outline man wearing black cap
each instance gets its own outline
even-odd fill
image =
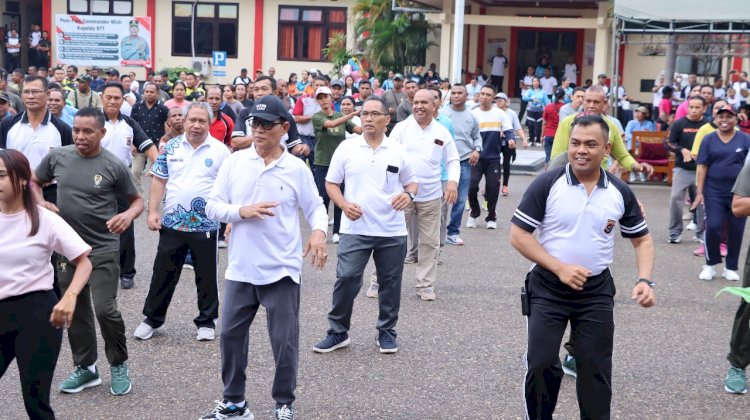
[[[129,29],[130,35],[122,39],[120,46],[123,60],[130,61],[142,61],[150,59],[150,51],[148,43],[144,38],[138,35],[139,28],[139,24],[137,20],[134,19],[129,22]]]
[[[267,95],[255,102],[252,111],[253,144],[248,148],[234,153],[222,164],[205,210],[209,219],[232,224],[233,228],[228,253],[228,266],[225,276],[221,339],[222,380],[224,385],[223,398],[216,408],[201,419],[253,419],[245,400],[245,372],[247,368],[249,329],[261,304],[266,308],[269,335],[276,365],[272,395],[276,403],[275,415],[277,419],[294,419],[292,407],[295,394],[299,347],[299,322],[300,276],[304,256],[311,252],[311,262],[322,270],[327,258],[325,242],[328,218],[309,169],[301,160],[291,156],[281,144],[281,138],[288,131],[292,117],[278,97]],[[300,209],[313,230],[303,251],[299,220]]]
[[[118,70],[113,68],[106,70],[106,75],[107,77],[106,82],[116,82],[120,81],[120,74]]]
[[[9,104],[10,99],[6,92],[0,92],[0,122],[4,119],[13,115],[11,111],[12,109]]]
[[[389,134],[397,122],[397,110],[400,104],[407,100],[407,96],[403,89],[403,82],[404,78],[402,74],[398,73],[393,76],[393,88],[384,92],[383,99],[387,104],[390,117],[390,121],[388,124],[387,134]]]
[[[73,106],[78,109],[81,109],[85,107],[89,107],[102,108],[102,102],[99,93],[95,92],[91,87],[92,81],[92,77],[86,74],[78,75],[77,82],[77,88],[68,94],[67,101]]]

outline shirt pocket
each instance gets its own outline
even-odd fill
[[[430,158],[430,162],[433,164],[439,164],[442,159],[443,155],[443,151],[444,145],[438,143],[438,142],[442,143],[442,140],[438,140],[436,139],[433,143]]]

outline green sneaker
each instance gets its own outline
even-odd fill
[[[118,396],[128,394],[131,390],[131,384],[127,362],[117,365],[113,365],[110,367],[111,375],[111,393]]]
[[[745,370],[731,366],[729,369],[725,382],[724,387],[726,392],[736,394],[747,394],[747,386]]]
[[[63,381],[59,386],[59,390],[64,393],[78,393],[87,388],[97,386],[102,383],[98,371],[93,373],[88,369],[83,367],[77,366],[74,372],[70,374],[68,378]]]
[[[569,355],[566,355],[563,363],[562,364],[562,368],[565,374],[569,375],[577,379],[577,367],[575,358]]]

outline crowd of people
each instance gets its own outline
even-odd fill
[[[325,354],[347,346],[354,299],[362,287],[367,260],[376,260],[365,295],[379,302],[376,343],[383,355],[398,352],[397,332],[404,265],[414,264],[416,297],[425,302],[437,300],[442,247],[464,245],[460,229],[498,229],[497,205],[500,197],[509,196],[510,167],[518,148],[544,144],[546,172],[530,184],[512,218],[511,243],[534,264],[525,283],[524,315],[530,318],[525,392],[528,417],[552,417],[563,371],[577,376],[583,417],[608,418],[611,395],[614,287],[608,267],[613,261],[615,224],[635,248],[638,277],[631,297],[644,308],[654,305],[653,242],[635,194],[615,175],[617,168],[631,173],[630,183],[650,179],[654,168],[631,155],[634,131],[669,129],[665,147],[677,156],[670,203],[669,243],[681,243],[686,195],[691,194],[688,230],[695,230],[707,262],[698,278],[711,281],[727,250],[723,278],[736,282],[748,198],[746,161],[750,137],[735,129],[742,120],[729,100],[716,98],[713,84],[689,89],[683,117],[663,118],[671,87],[663,87],[658,114],[651,120],[648,107],[639,106],[625,123],[611,116],[606,74],[586,89],[565,76],[559,87],[548,66],[529,67],[523,86],[521,113],[516,113],[502,87],[507,61],[500,49],[491,61],[492,77],[452,84],[433,68],[416,67],[408,76],[392,71],[387,78],[333,79],[313,69],[278,79],[274,68],[248,75],[246,68],[228,85],[207,85],[198,74],[182,73],[174,80],[155,72],[142,82],[115,69],[80,71],[76,66],[0,71],[0,223],[14,234],[0,241],[1,250],[26,271],[0,275],[0,308],[20,315],[1,334],[0,347],[5,363],[17,357],[26,409],[31,417],[54,418],[48,399],[63,334],[56,327],[67,327],[74,369],[58,388],[65,394],[100,385],[95,318],[100,327],[114,395],[126,395],[131,389],[125,324],[117,306],[117,291],[134,287],[137,275],[133,221],[147,210],[147,226],[160,234],[141,322],[131,333],[139,340],[149,340],[162,329],[183,268],[195,270],[198,313],[194,320],[197,341],[214,341],[220,318],[223,398],[203,419],[253,418],[244,396],[248,332],[261,305],[266,308],[276,371],[272,390],[276,419],[293,419],[298,361],[300,275],[304,256],[320,269],[327,263],[329,243],[336,244],[337,270],[327,333],[312,349]],[[746,392],[747,333],[738,328],[733,341],[726,391]],[[219,298],[216,248],[229,248],[223,300]],[[563,363],[557,355],[567,323],[573,328]],[[628,112],[629,99],[623,90],[612,107]],[[300,231],[300,214],[313,231],[305,241]],[[750,308],[740,307],[736,322],[747,324]],[[586,211],[597,214],[589,221],[580,221]],[[34,247],[33,262],[24,252]],[[143,174],[150,175],[145,192]]]

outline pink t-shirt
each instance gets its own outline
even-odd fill
[[[688,102],[690,102],[686,100],[678,106],[675,112],[675,117],[674,119],[675,121],[686,116],[688,111]]]
[[[0,213],[0,252],[2,256],[0,260],[0,300],[36,291],[52,290],[53,286],[53,267],[50,260],[53,251],[73,260],[91,249],[69,225],[59,216],[44,208],[39,207],[39,215],[40,219],[39,230],[35,236],[29,236],[31,222],[25,211],[10,215]]]

